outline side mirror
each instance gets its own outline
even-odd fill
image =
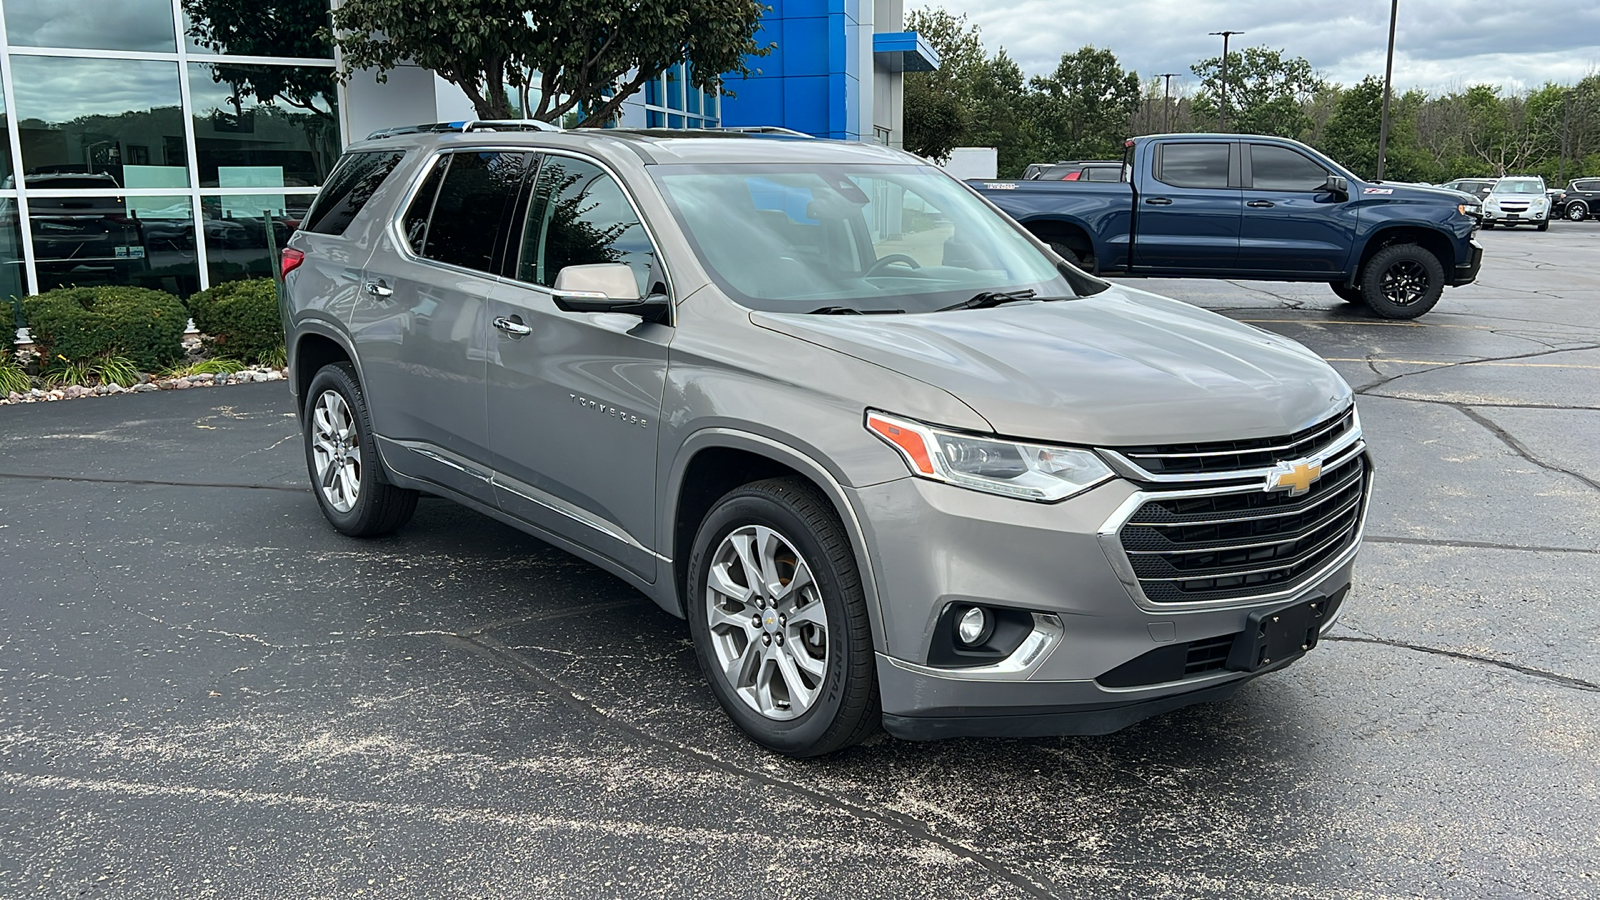
[[[1347,198],[1350,193],[1349,182],[1345,177],[1331,174],[1329,174],[1321,188],[1321,191],[1337,194]]]
[[[664,293],[641,297],[634,271],[623,262],[566,266],[558,273],[553,290],[553,301],[560,310],[571,312],[606,312],[630,314],[654,320],[664,314],[670,304]]]

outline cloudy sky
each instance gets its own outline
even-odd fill
[[[1324,77],[1347,85],[1383,72],[1390,4],[1387,0],[1130,0],[1083,4],[1048,0],[907,0],[907,8],[941,6],[980,25],[984,44],[991,54],[1003,46],[1029,76],[1052,71],[1061,54],[1089,44],[1113,50],[1123,65],[1145,77],[1164,72],[1183,72],[1190,83],[1189,67],[1201,58],[1220,55],[1221,39],[1207,32],[1230,30],[1246,32],[1233,37],[1229,48],[1264,45],[1306,58]],[[1550,82],[1571,83],[1600,68],[1600,3],[1595,0],[1400,0],[1394,76],[1397,89],[1416,87],[1435,92],[1485,81],[1517,90]]]

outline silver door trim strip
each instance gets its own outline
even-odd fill
[[[658,553],[643,545],[620,527],[579,510],[531,486],[497,473],[489,480],[493,487],[507,492],[584,525],[634,549],[647,554],[663,562],[672,563],[671,558]],[[545,496],[535,496],[533,492]]]

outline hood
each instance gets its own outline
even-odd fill
[[[1465,201],[1479,203],[1477,195],[1468,192],[1430,186],[1382,182],[1365,185],[1361,188],[1353,187],[1352,192],[1359,197],[1368,196],[1361,193],[1362,188],[1393,189],[1393,194],[1387,199],[1427,202],[1433,202],[1453,207]]]
[[[1350,402],[1351,389],[1331,367],[1302,345],[1179,302],[1120,286],[1078,300],[1026,303],[987,309],[889,316],[835,316],[751,312],[754,324],[867,361],[949,391],[986,419],[996,433],[1016,438],[1108,447],[1266,437],[1288,434],[1327,418]],[[861,398],[869,407],[875,402],[869,393]]]

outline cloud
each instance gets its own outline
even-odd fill
[[[1162,72],[1181,72],[1192,83],[1191,64],[1221,54],[1221,40],[1207,33],[1226,29],[1245,32],[1232,38],[1230,49],[1263,45],[1305,58],[1326,78],[1349,85],[1368,75],[1383,76],[1390,4],[1384,0],[1280,0],[1271,4],[1241,0],[1136,0],[1098,5],[1065,4],[1057,0],[913,0],[912,7],[941,5],[954,14],[966,13],[981,29],[984,43],[990,54],[1004,47],[1028,75],[1051,72],[1061,55],[1088,44],[1112,50],[1124,66],[1147,78]],[[1414,87],[1436,92],[1474,83],[1494,83],[1514,91],[1552,82],[1570,83],[1600,68],[1600,5],[1582,0],[1527,0],[1493,5],[1478,0],[1400,0],[1394,80],[1399,91]]]
[[[177,107],[180,102],[177,62],[115,60],[14,55],[11,62],[18,119],[34,118],[50,122],[65,122],[86,115],[111,115],[162,107]]]
[[[20,46],[172,52],[176,51],[171,0],[27,0],[20,2],[6,3],[7,34],[11,45]]]

